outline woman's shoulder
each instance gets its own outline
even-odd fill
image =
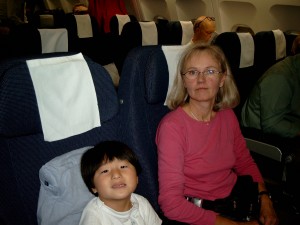
[[[184,112],[182,108],[180,107],[177,108],[171,111],[164,116],[161,121],[165,122],[167,121],[171,122],[172,121],[176,121],[184,116]]]
[[[230,124],[237,123],[238,123],[238,120],[236,115],[233,109],[229,108],[228,109],[224,109],[219,111],[217,114],[219,118],[220,118],[222,122],[227,122],[225,123],[229,122]]]
[[[234,109],[228,108],[221,110],[217,113],[222,116],[227,115],[225,116],[235,117],[235,114],[233,110]]]

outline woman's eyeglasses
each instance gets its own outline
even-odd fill
[[[223,73],[222,71],[218,71],[214,69],[207,69],[202,72],[197,70],[188,70],[187,72],[180,74],[186,77],[187,79],[192,80],[196,79],[200,74],[203,74],[205,78],[206,77],[210,77],[217,74]]]

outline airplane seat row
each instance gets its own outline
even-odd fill
[[[109,34],[101,34],[98,28],[97,22],[95,18],[87,14],[82,15],[64,14],[63,21],[60,22],[62,26],[52,27],[35,26],[34,24],[24,24],[10,28],[10,31],[2,44],[8,51],[1,51],[1,59],[11,58],[13,57],[35,55],[54,52],[81,52],[100,64],[104,65],[113,62],[111,47],[113,44]]]
[[[241,101],[240,108],[242,106],[256,82],[266,70],[279,61],[291,54],[290,51],[292,43],[296,36],[297,35],[288,35],[284,32],[280,30],[274,30],[270,31],[260,31],[253,35],[249,33],[229,32],[225,32],[221,33],[216,37],[215,44],[219,46],[224,52],[229,62],[233,74],[241,95]],[[237,106],[237,116],[240,117],[240,110]]]
[[[32,57],[20,57],[1,62],[0,67],[0,161],[0,219],[1,225],[37,225],[37,208],[38,212],[39,224],[57,225],[78,224],[82,210],[92,196],[83,183],[79,169],[80,153],[89,146],[93,146],[101,141],[110,140],[118,140],[118,133],[119,123],[118,119],[119,103],[115,88],[109,75],[103,67],[89,58],[79,53],[50,53]],[[54,161],[46,165],[52,158]],[[62,155],[59,160],[54,158]]]
[[[225,54],[231,67],[236,83],[240,93],[240,103],[234,110],[239,120],[241,119],[241,110],[252,89],[257,81],[267,69],[287,56],[288,51],[287,46],[291,46],[291,43],[296,36],[290,36],[288,41],[286,38],[286,34],[279,30],[274,30],[270,31],[262,31],[255,34],[254,36],[249,33],[223,32],[217,36],[215,44],[221,47]],[[272,166],[273,170],[271,171],[262,170],[264,176],[282,185],[285,177],[285,167],[286,159],[290,158],[291,154],[290,150],[277,143],[276,138],[269,137],[265,139],[265,135],[259,130],[244,127],[241,125],[242,132],[251,146],[253,155],[255,156],[260,168],[267,168],[266,163],[267,161]],[[273,147],[271,151],[268,147],[261,147],[262,142],[263,143]]]
[[[112,17],[110,25],[112,34],[116,43],[113,48],[114,49],[117,47],[115,56],[114,61],[117,65],[120,75],[122,70],[122,66],[127,55],[132,49],[139,46],[154,45],[184,45],[188,43],[192,39],[193,33],[193,25],[192,21],[170,21],[166,20],[150,21],[137,21],[136,18],[130,15],[117,15]]]
[[[130,51],[124,63],[119,85],[118,92],[120,103],[120,136],[122,141],[133,147],[139,158],[143,167],[143,171],[139,179],[140,184],[137,191],[148,199],[156,210],[159,211],[158,198],[157,154],[155,141],[156,129],[161,119],[169,110],[164,104],[165,96],[166,98],[169,82],[169,74],[167,62],[160,44],[154,46],[139,46]]]

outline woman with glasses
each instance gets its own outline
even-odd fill
[[[258,219],[263,225],[276,225],[278,221],[262,177],[246,146],[245,141],[241,133],[237,119],[232,109],[239,103],[239,94],[223,52],[217,46],[209,45],[190,45],[183,54],[179,64],[177,75],[170,93],[167,99],[167,105],[172,111],[163,118],[158,127],[156,138],[156,142],[158,149],[159,195],[159,203],[164,214],[168,219],[189,224],[210,225],[248,224],[259,225]],[[219,212],[216,207],[230,197],[239,177],[250,177],[250,185],[245,188],[246,193],[242,196],[246,198],[251,195],[249,186],[253,184],[255,197],[255,201],[260,200],[260,217],[252,220],[251,214],[253,209],[251,205],[244,217],[237,218],[246,212],[241,211],[236,215]],[[225,205],[225,211],[232,207],[232,211],[239,211],[239,203],[234,200],[231,205]]]
[[[194,23],[194,27],[193,28],[194,34],[192,39],[191,42],[192,43],[196,44],[199,43],[211,44],[216,35],[216,26],[215,19],[214,17],[204,16],[199,16]]]

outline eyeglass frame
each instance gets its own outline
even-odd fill
[[[207,19],[210,21],[215,21],[215,17],[206,16],[205,18],[196,24],[194,29],[197,30],[195,29],[199,28],[201,23]]]
[[[219,71],[215,69],[206,69],[203,71],[199,71],[195,69],[191,69],[193,70],[188,70],[187,72],[183,73],[181,73],[181,75],[186,77],[189,80],[194,80],[199,77],[200,74],[204,76],[205,77],[212,77],[213,75],[225,73],[223,71]],[[191,72],[197,72],[197,75],[195,77],[191,78],[191,77],[189,78],[186,74]],[[207,72],[209,71],[212,71],[212,73]]]

